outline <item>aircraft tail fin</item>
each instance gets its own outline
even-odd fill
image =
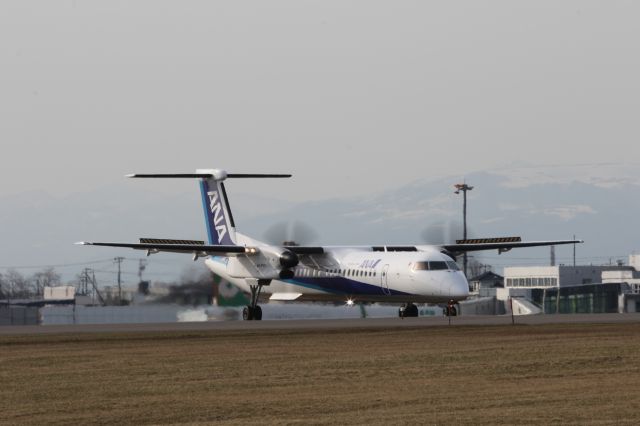
[[[210,178],[202,178],[200,181],[200,187],[208,239],[211,245],[219,245],[235,244],[235,223],[230,208],[223,180],[217,180],[212,177]]]

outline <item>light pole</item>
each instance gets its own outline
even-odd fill
[[[461,184],[456,184],[455,187],[456,189],[455,194],[459,194],[461,190],[463,193],[463,239],[466,240],[467,238],[467,226],[466,222],[467,202],[467,191],[473,190],[473,186],[470,186],[465,183]],[[467,276],[467,255],[466,251],[463,255],[463,268],[465,276]]]

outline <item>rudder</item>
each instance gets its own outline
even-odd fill
[[[202,178],[200,181],[200,186],[208,240],[210,245],[235,245],[235,226],[231,213],[223,181],[213,178]]]

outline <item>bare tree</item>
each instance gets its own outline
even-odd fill
[[[492,270],[492,266],[488,264],[485,264],[474,258],[470,258],[468,267],[470,272],[469,279],[476,277],[484,273]]]
[[[9,297],[14,298],[27,298],[32,295],[32,291],[30,283],[24,276],[14,269],[8,269],[5,275],[5,280],[8,290]]]
[[[50,287],[57,286],[61,284],[61,275],[57,273],[53,267],[48,267],[41,271],[37,272],[32,276],[31,280],[32,280],[36,296],[40,296],[43,295],[44,287]]]

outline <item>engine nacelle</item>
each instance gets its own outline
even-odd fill
[[[288,269],[292,268],[298,265],[299,261],[298,255],[292,252],[293,251],[286,250],[281,253],[279,260],[281,266]]]
[[[299,264],[299,258],[297,254],[291,251],[281,247],[273,246],[269,246],[267,247],[260,247],[259,249],[261,254],[266,258],[267,258],[272,267],[279,269],[283,268],[288,269],[293,268]]]

